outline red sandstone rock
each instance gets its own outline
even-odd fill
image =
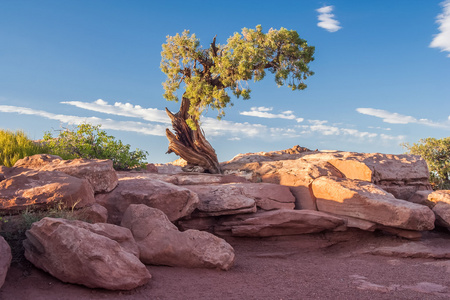
[[[379,188],[375,185],[367,182],[347,179],[327,177],[320,177],[313,182],[312,189],[317,200],[317,206],[320,211],[353,217],[366,220],[387,226],[419,231],[426,230],[430,230],[434,228],[434,215],[428,207],[397,199],[392,195]]]
[[[49,273],[64,282],[80,284],[93,288],[101,288],[113,290],[130,290],[147,283],[152,277],[146,268],[139,260],[137,247],[128,229],[109,224],[90,224],[79,221],[72,221],[50,218],[45,218],[33,224],[30,230],[26,232],[27,238],[24,242],[25,252],[25,257],[37,267]]]
[[[95,199],[97,203],[107,208],[108,212],[108,223],[120,224],[123,215],[130,204],[144,204],[162,210],[172,222],[185,216],[190,215],[195,208],[199,200],[196,194],[188,189],[158,180],[153,180],[138,173],[129,173],[127,177],[120,178],[118,187],[109,193],[101,194],[96,195]]]
[[[284,209],[254,213],[256,214],[238,216],[228,221],[221,223],[221,230],[231,230],[232,236],[259,237],[294,235],[320,232],[326,230],[331,230],[345,224],[344,220],[340,218],[332,216],[328,214],[311,210],[287,210]]]
[[[234,250],[227,242],[209,233],[195,230],[189,230],[181,233],[169,220],[165,214],[160,210],[143,205],[130,205],[124,215],[121,225],[130,229],[139,247],[141,261],[147,264],[176,266],[194,268],[218,268],[223,270],[227,270],[231,268],[234,262]]]
[[[12,260],[11,250],[8,244],[1,235],[0,237],[0,288],[2,287],[5,281],[6,276]]]
[[[31,205],[46,207],[59,204],[63,204],[66,207],[72,207],[76,205],[77,209],[94,203],[94,193],[91,186],[86,180],[73,177],[61,172],[54,172],[29,170],[19,174],[8,178],[0,182],[0,211],[9,211],[22,210]]]
[[[106,208],[97,203],[95,203],[90,206],[88,206],[82,209],[75,211],[77,218],[78,219],[91,223],[106,223],[107,221],[108,216],[108,212]]]
[[[108,192],[114,189],[117,185],[118,181],[116,173],[113,168],[113,164],[111,160],[87,159],[83,159],[63,160],[58,156],[43,154],[37,154],[17,161],[14,167],[17,168],[25,168],[43,171],[59,171],[75,177],[88,180],[96,193],[101,192]]]

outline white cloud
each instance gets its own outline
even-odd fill
[[[436,34],[433,39],[429,46],[433,48],[438,48],[442,51],[450,52],[450,0],[447,0],[443,2],[442,1],[441,6],[443,6],[443,12],[437,16],[436,22],[439,26],[440,33]],[[450,54],[447,55],[450,57]]]
[[[330,32],[335,32],[342,28],[343,27],[339,26],[340,22],[335,19],[334,20],[335,15],[330,13],[332,12],[334,7],[332,6],[324,6],[320,8],[315,11],[319,12],[318,19],[320,21],[317,25],[317,26],[325,29]]]
[[[72,124],[76,125],[84,123],[89,123],[95,125],[102,125],[102,129],[108,129],[132,132],[136,132],[148,135],[165,136],[165,126],[139,122],[129,121],[118,121],[110,119],[103,119],[95,117],[83,117],[50,113],[45,111],[21,107],[0,105],[0,112],[14,113],[38,116],[72,125]]]
[[[393,113],[385,110],[370,108],[357,108],[356,111],[362,114],[368,115],[376,117],[383,119],[383,122],[394,124],[410,124],[410,123],[423,125],[433,127],[446,129],[450,129],[450,122],[439,123],[431,121],[427,119],[417,119],[411,116],[401,115],[403,114]]]
[[[256,117],[273,119],[274,118],[289,119],[293,120],[294,118],[297,122],[301,122],[305,119],[301,118],[297,118],[293,113],[293,111],[286,111],[282,112],[279,114],[274,114],[270,112],[274,109],[273,108],[261,107],[252,107],[250,111],[248,111],[240,112],[241,115],[250,116]]]
[[[80,108],[88,110],[102,113],[136,118],[140,118],[147,121],[168,124],[170,124],[170,120],[165,111],[154,108],[144,108],[139,105],[135,105],[128,103],[115,102],[114,105],[111,105],[107,102],[101,99],[99,99],[91,103],[87,102],[75,101],[66,101],[60,103],[72,105]]]

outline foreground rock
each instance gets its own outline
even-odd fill
[[[49,273],[64,282],[79,284],[92,288],[101,288],[113,290],[130,290],[147,283],[152,278],[146,267],[138,260],[139,251],[128,229],[109,224],[90,224],[79,221],[72,221],[50,218],[45,218],[33,224],[30,230],[26,232],[27,239],[24,241],[25,257],[37,267]]]
[[[292,235],[314,233],[320,232],[326,230],[332,230],[345,224],[343,219],[321,212],[309,210],[287,210],[283,209],[264,212],[259,212],[255,214],[237,216],[233,219],[221,223],[220,230],[231,230],[232,236],[255,237],[262,237],[277,236]]]
[[[59,171],[78,178],[85,179],[91,184],[96,193],[112,191],[118,184],[118,179],[111,160],[89,159],[84,159],[62,160],[60,157],[46,154],[37,154],[17,161],[14,167],[28,168],[43,171]]]
[[[227,270],[231,268],[234,262],[234,250],[227,242],[209,233],[195,230],[189,230],[181,233],[169,220],[165,214],[160,210],[143,205],[130,205],[124,215],[122,222],[122,226],[130,229],[139,247],[141,261],[147,264],[175,266],[193,268],[218,268],[223,270]]]
[[[25,171],[11,177],[8,177],[0,182],[0,211],[17,211],[26,209],[30,205],[41,207],[47,207],[62,204],[66,207],[70,208],[74,206],[78,208],[90,205],[94,203],[94,192],[90,184],[84,179],[73,177],[61,172],[37,171],[24,169]]]
[[[367,182],[347,179],[327,177],[322,177],[315,180],[312,185],[312,189],[317,202],[317,206],[320,211],[362,219],[386,226],[419,231],[433,229],[435,218],[433,213],[428,207],[397,199],[391,194],[386,192],[375,185]]]
[[[0,237],[0,288],[2,287],[5,281],[6,276],[12,260],[11,250],[8,244],[1,235]]]
[[[423,242],[412,242],[406,243],[396,246],[386,246],[368,250],[364,252],[376,255],[391,256],[398,257],[421,258],[446,259],[450,258],[450,242],[446,239],[432,239],[431,241]]]
[[[144,204],[148,206],[162,210],[168,217],[170,221],[175,221],[183,217],[191,214],[199,201],[197,195],[188,189],[158,180],[150,179],[144,176],[137,174],[131,173],[126,176],[120,178],[118,187],[109,193],[102,194],[98,194],[95,199],[97,203],[105,207],[108,211],[108,222],[114,224],[120,224],[124,213],[130,204]]]

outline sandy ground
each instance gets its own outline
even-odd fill
[[[131,291],[109,291],[97,289],[89,289],[82,286],[64,283],[27,264],[13,265],[0,292],[0,299],[5,300],[31,299],[35,300],[64,299],[225,299],[369,299],[450,299],[450,259],[439,260],[426,258],[405,258],[382,256],[362,253],[368,250],[383,246],[394,246],[403,244],[408,241],[396,237],[364,232],[335,233],[259,239],[227,239],[235,249],[236,255],[235,267],[228,271],[178,268],[161,266],[147,266],[153,277],[147,285]],[[434,233],[423,238],[429,240],[438,237],[450,246],[450,233]]]

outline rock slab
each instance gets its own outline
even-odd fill
[[[321,177],[312,182],[312,188],[317,204],[319,211],[327,212],[339,215],[348,216],[373,222],[386,226],[418,231],[434,229],[435,214],[428,207],[402,200],[397,199],[391,194],[368,182],[343,178],[329,177]]]
[[[184,232],[180,232],[170,221],[167,217],[161,210],[143,205],[130,205],[124,215],[121,225],[130,229],[140,249],[140,257],[141,261],[147,264],[175,266],[193,268],[216,268],[224,270],[230,269],[234,262],[234,249],[225,241],[209,233],[195,230],[188,230]]]
[[[112,290],[129,290],[145,284],[150,280],[151,276],[146,267],[139,261],[139,251],[129,229],[109,224],[89,224],[85,222],[51,218],[45,218],[33,224],[30,230],[26,232],[27,239],[24,241],[25,257],[37,267],[47,272],[64,282],[79,284],[92,288],[102,288]]]

